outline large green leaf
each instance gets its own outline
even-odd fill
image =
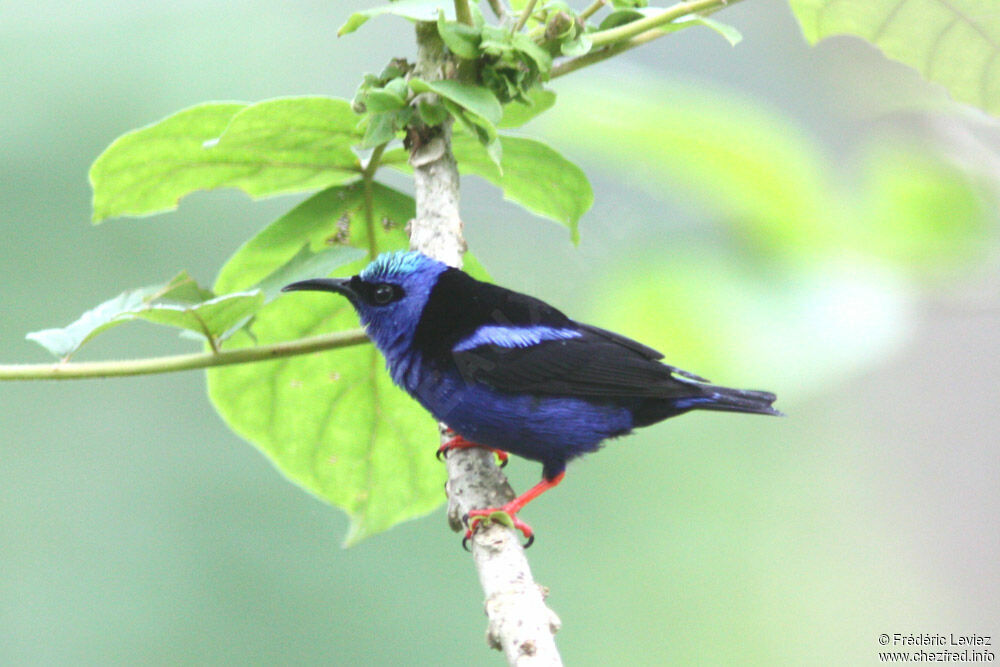
[[[888,56],[917,69],[927,78],[943,85],[955,98],[994,113],[1000,113],[1000,25],[997,0],[789,0],[806,37],[812,43],[834,35],[845,34],[859,36],[876,45]]]
[[[390,380],[381,357],[373,346],[365,346],[256,364],[208,370],[208,387],[212,402],[232,429],[262,450],[287,477],[324,500],[347,511],[352,525],[345,541],[349,545],[404,520],[428,513],[443,501],[444,468],[432,456],[437,436],[433,419]],[[306,243],[312,250],[346,242],[378,252],[406,248],[405,224],[414,216],[414,202],[410,197],[382,185],[372,185],[374,224],[370,231],[364,221],[364,185],[355,183],[327,189],[313,196],[270,225],[241,247],[222,269],[215,287],[220,290],[242,289],[255,284],[297,256]],[[265,344],[356,327],[359,321],[348,301],[334,294],[295,293],[277,299],[260,310],[251,328],[257,343]],[[251,336],[241,333],[231,338],[226,347],[253,346]],[[358,272],[367,259],[344,266],[338,273],[348,275]]]
[[[362,139],[356,130],[357,120],[346,100],[318,97],[274,99],[251,105],[236,103],[208,103],[186,109],[158,122],[119,137],[96,160],[89,173],[94,192],[94,221],[122,215],[142,216],[174,209],[182,197],[195,191],[227,187],[240,188],[253,197],[312,190],[353,179],[361,169],[350,147]]]
[[[268,302],[280,295],[283,287],[291,283],[310,278],[329,275],[334,270],[346,264],[357,261],[366,255],[365,251],[351,246],[337,245],[313,252],[308,243],[304,243],[301,249],[287,262],[279,267],[255,286],[262,291]]]
[[[447,19],[455,20],[454,4],[440,0],[399,0],[392,3],[368,10],[353,13],[343,25],[337,30],[337,35],[341,36],[353,32],[370,19],[376,16],[387,14],[396,15],[416,21],[434,21],[438,18],[439,12],[443,11]]]

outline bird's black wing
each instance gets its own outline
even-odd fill
[[[500,390],[517,393],[597,398],[665,398],[698,396],[701,392],[702,378],[658,362],[662,355],[651,348],[609,331],[572,322],[572,326],[579,335],[573,338],[543,341],[523,347],[508,347],[487,343],[470,349],[454,351],[453,358],[461,374],[469,381],[483,383]]]

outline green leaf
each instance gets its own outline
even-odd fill
[[[502,170],[488,155],[484,146],[467,133],[455,132],[452,147],[461,174],[479,176],[501,188],[505,198],[536,214],[569,227],[574,244],[579,240],[578,221],[593,205],[593,192],[585,174],[580,168],[543,142],[521,137],[499,136],[499,142],[502,147]],[[383,164],[407,173],[411,171],[405,150],[398,149],[384,153]]]
[[[734,27],[711,18],[705,17],[689,16],[674,22],[676,24],[693,23],[707,27],[713,30],[729,42],[730,46],[735,46],[741,42],[743,38],[741,33]]]
[[[574,244],[579,240],[578,222],[580,218],[593,204],[593,194],[590,184],[582,170],[546,144],[536,140],[518,137],[500,136],[499,141],[503,149],[500,170],[485,153],[485,149],[466,134],[456,133],[453,138],[453,149],[461,173],[480,176],[501,188],[505,198],[536,214],[567,226]]]
[[[350,147],[361,139],[356,129],[357,119],[346,100],[314,97],[269,100],[251,105],[232,103],[209,103],[186,109],[161,121],[119,137],[96,160],[89,173],[94,192],[94,222],[121,215],[141,216],[174,209],[183,196],[195,191],[234,186],[255,197],[317,189],[355,177],[360,167]]]
[[[337,32],[338,37],[355,31],[372,17],[387,14],[400,16],[415,21],[428,21],[432,22],[437,19],[439,11],[443,12],[449,20],[455,20],[454,5],[440,0],[399,0],[390,4],[367,10],[353,13]]]
[[[438,16],[437,25],[439,35],[449,49],[458,57],[468,60],[475,60],[480,56],[479,47],[481,39],[481,32],[474,27],[455,21],[446,21],[443,12]]]
[[[417,93],[432,92],[464,109],[494,126],[499,122],[502,116],[502,108],[495,94],[485,87],[452,80],[427,81],[417,78],[410,78],[410,87]]]
[[[525,33],[516,33],[511,36],[512,43],[518,52],[531,61],[544,76],[546,80],[552,65],[552,56]]]
[[[209,339],[217,339],[232,331],[236,327],[249,319],[263,305],[265,298],[263,293],[257,290],[222,295],[197,304],[167,303],[152,304],[134,312],[132,316],[155,323],[180,328],[197,333]]]
[[[414,77],[410,82],[410,87],[417,93],[433,92],[439,96],[450,113],[485,146],[486,153],[498,167],[501,162],[502,145],[499,140],[496,124],[501,120],[503,111],[498,99],[492,91],[485,87],[452,80],[426,81]]]
[[[367,110],[376,113],[398,110],[406,106],[406,100],[393,92],[384,88],[377,88],[369,91],[364,97],[364,103]]]
[[[175,286],[179,280],[187,278],[184,273],[169,281],[155,285],[128,290],[84,313],[74,322],[65,327],[48,329],[27,333],[26,338],[41,345],[58,358],[66,359],[80,347],[99,333],[128,319],[133,312],[144,307]]]
[[[497,126],[501,129],[520,127],[535,117],[546,111],[554,105],[556,100],[556,94],[537,85],[527,93],[527,102],[513,101],[503,106],[503,116]]]
[[[391,141],[396,138],[397,126],[397,118],[396,113],[375,113],[370,115],[367,120],[364,136],[360,145],[363,148],[373,148],[377,146]]]
[[[430,126],[441,125],[448,117],[448,111],[442,103],[431,103],[425,98],[420,98],[417,103],[417,109],[421,119],[425,123]]]
[[[259,364],[213,369],[208,372],[208,389],[213,404],[232,429],[262,450],[286,476],[312,493],[347,512],[352,522],[345,543],[350,545],[401,521],[428,513],[443,501],[444,468],[432,457],[438,434],[433,419],[391,381],[375,347],[365,346]],[[346,242],[378,252],[406,248],[405,224],[415,215],[413,198],[376,183],[372,187],[375,226],[369,230],[364,217],[364,188],[360,182],[328,189],[311,197],[245,243],[223,267],[215,288],[226,291],[251,287],[301,255],[303,246],[315,249]],[[346,300],[330,293],[297,293],[274,300],[258,313],[251,328],[258,343],[263,344],[358,327],[357,315]],[[254,345],[250,335],[240,332],[227,342],[227,348]],[[340,267],[339,275],[353,275],[366,263],[366,259]]]
[[[944,86],[955,99],[972,104],[995,114],[1000,113],[1000,24],[997,18],[997,3],[993,0],[952,0],[948,2],[907,2],[900,0],[791,0],[790,4],[808,41],[815,43],[832,35],[845,34],[858,36],[876,45],[889,57],[915,68],[927,78]]]
[[[444,100],[445,106],[467,132],[478,139],[488,156],[497,168],[500,168],[502,153],[502,147],[496,127],[475,114],[469,112],[448,100]]]
[[[444,501],[445,470],[432,456],[438,437],[434,419],[392,382],[375,347],[365,346],[256,364],[210,369],[207,374],[210,400],[232,429],[264,452],[286,476],[310,492],[347,512],[352,523],[344,544],[350,545],[403,521],[428,513]],[[407,248],[406,223],[416,214],[413,198],[377,183],[372,183],[373,227],[366,225],[364,187],[360,181],[322,191],[304,201],[243,245],[224,266],[214,287],[221,292],[246,289],[305,277],[310,267],[305,252],[317,251],[313,259],[330,252],[354,252],[343,243],[368,248],[371,253]],[[338,295],[300,292],[274,300],[258,312],[252,324],[253,337],[242,330],[226,343],[227,348],[264,344],[357,327],[358,318],[350,304]],[[353,275],[368,262],[367,257],[339,267],[338,275]],[[487,278],[475,258],[466,255],[467,269],[478,277]],[[326,275],[333,264],[313,265],[317,275]]]
[[[57,357],[66,359],[99,333],[125,322],[138,318],[161,324],[182,328],[210,337],[221,336],[239,322],[249,317],[262,305],[264,297],[259,291],[231,294],[215,297],[210,291],[202,289],[183,271],[168,282],[126,291],[88,311],[68,326],[29,333],[26,337],[40,344]]]
[[[562,54],[569,57],[575,57],[583,55],[589,52],[592,48],[592,44],[590,40],[586,35],[581,33],[578,37],[572,40],[564,42],[559,46]]]

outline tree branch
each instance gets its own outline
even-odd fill
[[[471,542],[473,557],[486,598],[485,608],[489,621],[487,640],[491,647],[503,650],[510,665],[562,665],[554,640],[560,621],[545,604],[543,591],[534,581],[517,533],[512,529],[494,522],[477,530]],[[411,164],[414,170],[417,216],[410,224],[411,247],[453,266],[460,267],[465,246],[459,214],[459,174],[450,146],[450,123],[436,128],[425,128],[416,141],[411,141]],[[471,509],[499,506],[512,499],[514,494],[505,477],[493,462],[493,453],[480,448],[453,451],[447,458],[449,507],[448,516],[452,529],[464,530],[462,519]],[[417,23],[418,57],[416,73],[424,79],[441,79],[449,67],[447,55],[433,23]]]
[[[586,54],[554,65],[550,73],[550,79],[557,78],[615,56],[623,52],[664,36],[668,33],[658,29],[654,29],[628,40],[615,43],[601,49],[592,50]]]
[[[653,15],[613,28],[590,34],[590,40],[594,47],[625,41],[638,36],[648,31],[662,26],[684,16],[721,9],[740,0],[692,0],[676,4],[660,13]]]
[[[361,344],[369,342],[363,328],[339,332],[268,345],[226,350],[129,360],[43,364],[18,364],[0,365],[0,380],[57,380],[120,377],[164,373],[228,365],[266,361]]]
[[[678,4],[657,15],[649,17],[609,30],[593,33],[591,42],[596,48],[600,44],[607,44],[602,48],[597,48],[584,55],[558,63],[551,69],[550,78],[554,79],[615,56],[625,51],[642,45],[671,33],[663,30],[662,26],[684,16],[696,13],[701,16],[709,15],[741,0],[698,0]],[[637,33],[635,26],[643,24]],[[628,31],[622,31],[626,28],[633,28]],[[629,33],[635,36],[628,37]]]

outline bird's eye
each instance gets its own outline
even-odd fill
[[[393,301],[396,295],[396,291],[392,285],[384,283],[382,283],[375,286],[372,293],[375,304],[380,305],[384,305]]]

